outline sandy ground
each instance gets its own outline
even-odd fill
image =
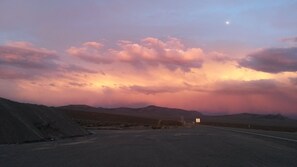
[[[296,133],[287,133],[258,131],[254,130],[249,133],[240,133],[247,130],[228,128],[221,128],[205,126],[200,126],[193,128],[166,129],[158,130],[103,130],[95,131],[94,135],[83,137],[67,139],[56,141],[35,143],[16,145],[0,145],[0,167],[15,166],[42,167],[80,167],[84,166],[97,167],[119,167],[123,166],[132,167],[163,167],[167,166],[176,167],[188,167],[224,166],[228,167],[235,166],[267,166],[271,167],[276,166],[297,166],[297,148]],[[275,136],[278,138],[272,138],[268,136]],[[281,138],[290,139],[285,141]]]

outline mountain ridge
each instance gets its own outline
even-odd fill
[[[200,117],[204,114],[199,113],[201,112],[185,110],[176,108],[170,108],[151,105],[144,107],[138,108],[120,107],[116,108],[112,108],[94,107],[86,105],[69,105],[65,106],[62,106],[57,108],[64,109],[79,110],[103,113],[116,114],[121,115],[125,115],[141,117],[157,119],[170,119],[179,120],[184,119],[188,121],[192,120],[192,122],[195,117]]]

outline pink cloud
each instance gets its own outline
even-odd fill
[[[40,48],[36,47],[32,44],[27,42],[11,42],[6,45],[2,46],[0,46],[0,64],[5,65],[9,65],[18,67],[23,68],[49,68],[53,66],[55,66],[55,62],[54,62],[58,57],[55,51],[48,50],[44,48]]]
[[[143,39],[140,43],[134,43],[127,41],[123,41],[119,43],[121,50],[114,50],[113,54],[114,53],[119,61],[120,61],[134,65],[138,65],[140,64],[146,66],[151,66],[162,65],[169,69],[173,70],[180,69],[188,72],[192,68],[198,68],[202,67],[204,54],[202,49],[198,48],[185,48],[183,44],[179,40],[174,38],[171,38],[168,40],[166,42],[152,37]]]
[[[31,79],[38,76],[48,76],[52,75],[55,76],[60,74],[58,73],[67,73],[71,72],[78,73],[96,73],[96,71],[85,68],[77,65],[65,63],[61,60],[57,52],[55,51],[49,50],[45,48],[36,47],[32,43],[26,42],[11,42],[7,44],[0,46],[0,67],[1,71],[0,74],[0,78],[11,79]]]
[[[132,65],[137,67],[158,66],[163,66],[171,70],[180,69],[184,71],[188,71],[192,68],[199,68],[203,65],[204,54],[203,50],[199,48],[187,48],[183,45],[181,41],[175,38],[169,38],[166,42],[156,38],[149,37],[142,40],[138,43],[134,43],[130,41],[126,41],[122,40],[118,42],[119,49],[111,48],[106,50],[102,50],[103,44],[95,42],[88,42],[84,43],[79,47],[72,47],[67,50],[67,53],[70,55],[75,56],[85,61],[92,63],[99,64],[103,63],[103,64],[115,62],[120,62]]]
[[[111,56],[107,54],[100,50],[103,46],[103,44],[95,42],[86,42],[81,45],[83,46],[77,47],[70,47],[66,52],[70,55],[77,57],[85,61],[97,64],[104,64],[111,63],[112,61]]]
[[[234,58],[231,58],[233,57],[227,56],[227,55],[223,53],[217,52],[213,51],[215,52],[210,52],[208,55],[209,58],[214,61],[224,63],[231,61],[235,61],[238,59]]]
[[[101,49],[104,45],[100,43],[96,42],[87,42],[83,44],[83,46],[97,49]]]

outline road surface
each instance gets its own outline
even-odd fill
[[[297,166],[297,141],[297,133],[291,133],[270,132],[229,128],[221,128],[206,126],[201,126],[193,128],[161,129],[162,130],[107,130],[95,131],[94,135],[83,137],[67,139],[49,142],[44,142],[16,145],[0,145],[0,167],[16,166],[41,167],[98,167],[163,167],[167,166],[174,167],[205,167],[220,166],[218,167],[245,166],[267,166],[271,167],[276,166]]]

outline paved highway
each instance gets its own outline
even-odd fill
[[[161,129],[163,130],[107,130],[95,131],[95,134],[87,137],[73,138],[50,142],[44,142],[16,145],[0,145],[0,167],[14,166],[47,167],[80,167],[84,166],[97,167],[119,167],[123,166],[132,167],[163,167],[167,166],[174,167],[207,167],[218,166],[222,167],[241,166],[267,166],[271,167],[276,166],[297,166],[297,150],[296,133],[288,133],[272,132],[227,128],[222,128],[206,126],[200,126],[195,128]]]

